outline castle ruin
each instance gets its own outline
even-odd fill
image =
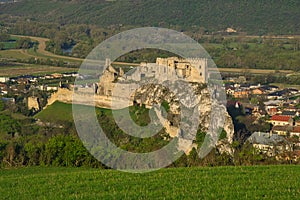
[[[106,61],[107,68],[102,75],[99,82],[95,87],[95,93],[102,95],[111,96],[116,82],[123,85],[126,89],[130,91],[135,90],[137,83],[148,78],[154,78],[161,82],[171,80],[183,79],[189,82],[206,83],[208,74],[207,69],[208,62],[206,58],[195,58],[183,59],[176,57],[171,57],[169,58],[157,58],[156,63],[141,63],[139,68],[137,67],[125,74],[121,67],[118,71],[111,66],[109,61]]]

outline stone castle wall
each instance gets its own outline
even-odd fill
[[[32,109],[39,110],[40,108],[39,98],[37,97],[28,97],[27,101],[27,105],[29,110]]]

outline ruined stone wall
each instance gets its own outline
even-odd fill
[[[125,99],[121,97],[114,97],[113,100],[111,96],[94,94],[94,88],[79,88],[75,91],[63,88],[59,88],[59,90],[51,95],[45,108],[50,105],[51,105],[56,101],[58,101],[66,103],[74,103],[78,104],[87,105],[105,108],[111,108],[112,102],[112,100],[121,102],[117,109],[121,109],[133,104],[131,101],[129,105],[129,99]],[[75,100],[73,102],[73,96]]]
[[[27,101],[27,105],[29,110],[32,109],[38,110],[40,109],[39,98],[37,97],[28,97]]]

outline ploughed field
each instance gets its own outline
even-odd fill
[[[111,170],[84,168],[54,168],[42,167],[34,168],[0,169],[0,199],[298,199],[300,196],[300,166],[291,166],[267,166],[233,167],[197,168],[182,168],[164,169],[154,172],[142,174],[135,174],[122,172]]]

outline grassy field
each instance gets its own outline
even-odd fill
[[[58,101],[57,101],[50,105],[45,109],[40,112],[36,115],[35,114],[35,118],[39,119],[42,121],[47,122],[51,122],[64,121],[73,122],[72,108],[72,104],[63,103]],[[108,109],[102,108],[95,108],[96,112],[98,113],[102,111],[103,112],[107,114],[109,114],[112,112]],[[94,109],[94,107],[83,105],[81,105],[77,107],[77,109],[81,109],[84,111],[87,109]]]
[[[76,72],[76,69],[72,68],[61,67],[49,66],[44,65],[24,64],[26,65],[8,66],[4,66],[0,67],[0,76],[6,76],[10,77],[27,74],[35,75],[39,75],[55,73],[72,72]]]
[[[56,101],[58,102],[56,102],[49,106],[47,108],[36,115],[35,118],[39,119],[46,122],[52,122],[53,120],[58,121],[67,121],[71,122],[73,121],[72,110],[72,106],[73,105],[60,102]]]
[[[10,49],[12,50],[1,50],[0,53],[0,58],[17,59],[28,59],[32,57],[35,57],[33,56],[32,56],[26,53],[26,51],[24,50]]]
[[[252,167],[228,167],[206,168],[189,168],[163,169],[155,172],[143,174],[132,174],[109,170],[78,168],[26,168],[20,169],[0,170],[0,199],[298,199],[300,195],[300,185],[299,181],[300,173],[300,166],[256,166]]]
[[[73,122],[72,108],[72,104],[63,103],[58,101],[57,101],[50,105],[45,109],[40,112],[36,115],[35,114],[35,118],[42,120],[40,121],[49,122],[55,122],[64,121]],[[147,125],[150,121],[148,113],[149,110],[144,107],[140,108],[132,107],[130,107],[130,113],[133,120],[143,126],[143,125]],[[103,112],[107,115],[111,116],[112,114],[111,110],[103,108],[95,108],[97,114],[98,113]],[[87,108],[88,109],[94,109],[93,107],[84,105],[79,105],[78,110],[82,108],[82,112],[85,112]],[[120,110],[120,112],[126,111],[128,110]]]

